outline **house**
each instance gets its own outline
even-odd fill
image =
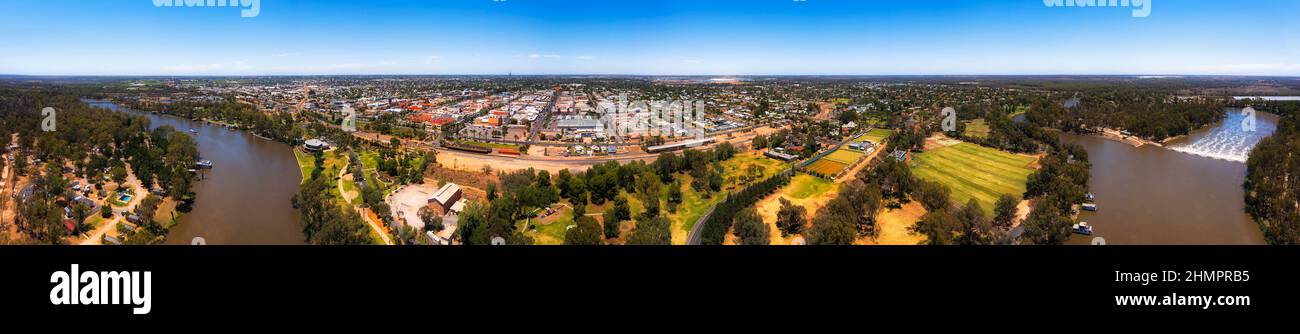
[[[428,201],[432,204],[436,204],[435,207],[442,211],[439,212],[444,215],[460,211],[453,211],[454,207],[462,201],[463,193],[461,189],[457,184],[449,182],[443,185]],[[459,208],[463,210],[463,204],[461,204]]]
[[[773,150],[769,150],[764,153],[765,156],[778,160],[782,161],[787,162],[793,161],[798,159],[798,157],[793,155]]]

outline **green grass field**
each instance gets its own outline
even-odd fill
[[[828,180],[805,174],[799,174],[791,179],[790,185],[784,190],[784,194],[795,199],[805,199],[821,195],[833,188],[834,183]]]
[[[858,138],[854,141],[869,140],[876,143],[881,143],[890,136],[894,133],[890,130],[880,129],[874,129]]]
[[[826,156],[825,159],[846,164],[847,165],[851,165],[859,160],[863,155],[862,151],[849,150],[846,145],[845,147],[839,149]]]
[[[966,123],[965,126],[966,126],[964,134],[965,136],[973,138],[986,138],[989,134],[991,130],[989,126],[984,119],[976,119]]]
[[[996,200],[1003,194],[1011,195],[1018,198],[1024,193],[1028,176],[1034,171],[1028,166],[1034,162],[1034,158],[1009,153],[968,143],[963,143],[956,145],[937,149],[916,155],[913,161],[913,173],[919,178],[944,184],[952,191],[952,199],[962,205],[972,199],[977,200],[986,213],[991,215]]]

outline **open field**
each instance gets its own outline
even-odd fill
[[[916,155],[913,161],[913,173],[921,179],[942,183],[952,191],[952,199],[962,205],[972,199],[977,200],[986,213],[991,215],[994,204],[999,197],[1004,194],[1018,197],[1025,192],[1027,178],[1033,171],[1029,166],[1035,162],[1035,158],[1005,152],[968,143],[960,143],[955,145],[938,148]]]
[[[848,165],[850,165],[857,162],[864,154],[860,151],[852,150],[845,147],[837,150],[826,156],[824,159],[842,163]]]
[[[863,135],[858,137],[855,141],[868,140],[878,144],[882,142],[894,133],[890,130],[880,129],[874,129]]]
[[[838,196],[839,185],[828,180],[805,174],[798,174],[792,178],[790,184],[758,202],[756,208],[759,214],[772,231],[770,240],[772,245],[790,245],[796,236],[792,235],[783,237],[776,225],[777,215],[781,207],[780,198],[790,201],[792,205],[805,207],[807,211],[807,216],[810,220],[818,209]],[[728,239],[734,242],[733,237],[729,234]]]
[[[834,176],[844,169],[848,167],[848,164],[834,161],[827,159],[821,159],[808,166],[806,170],[827,176]]]
[[[965,125],[964,135],[967,137],[976,138],[987,138],[991,130],[984,119],[976,119],[968,122]]]

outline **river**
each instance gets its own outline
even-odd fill
[[[260,245],[296,245],[304,243],[297,212],[290,204],[291,197],[298,191],[301,175],[294,155],[288,145],[258,138],[247,133],[203,122],[126,109],[110,102],[98,101],[86,101],[93,106],[149,117],[152,127],[170,125],[195,137],[202,159],[211,160],[215,167],[203,172],[204,178],[194,187],[197,199],[192,211],[183,215],[167,237],[167,244],[189,244],[194,237],[202,237],[209,244]]]
[[[1230,109],[1228,119],[1168,143],[1167,148],[1152,146],[1134,147],[1124,143],[1093,136],[1060,134],[1064,141],[1080,144],[1090,153],[1091,170],[1090,191],[1095,194],[1099,212],[1084,212],[1080,219],[1094,225],[1095,236],[1104,238],[1106,244],[1264,244],[1263,234],[1244,211],[1243,187],[1246,167],[1242,161],[1258,140],[1271,134],[1276,128],[1277,116],[1260,113],[1254,132],[1241,132],[1239,111]],[[1076,235],[1070,240],[1070,244],[1088,244],[1093,238]]]

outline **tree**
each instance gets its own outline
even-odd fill
[[[997,233],[995,233],[992,222],[984,214],[983,210],[975,199],[971,199],[957,214],[961,225],[960,236],[957,243],[963,245],[991,245],[997,242]]]
[[[112,168],[110,174],[111,172],[111,179],[115,182],[113,183],[121,184],[126,181],[127,175],[127,171],[124,167],[119,165]]]
[[[915,196],[921,203],[927,211],[936,211],[948,208],[950,204],[950,191],[947,187],[940,183],[931,181],[921,181],[920,185]]]
[[[111,205],[106,204],[101,206],[101,211],[100,213],[102,218],[106,218],[104,219],[110,218],[113,216],[113,212],[110,206]]]
[[[668,190],[667,202],[668,206],[668,211],[671,213],[677,213],[677,207],[683,202],[684,196],[683,198],[682,185],[679,180],[674,180],[670,186]]]
[[[806,208],[794,205],[783,197],[779,199],[781,205],[777,217],[777,224],[778,228],[781,232],[783,237],[803,233],[807,225]]]
[[[740,244],[745,245],[768,245],[770,242],[770,227],[764,223],[754,207],[750,207],[743,210],[736,215],[733,222],[734,233],[740,240]]]
[[[443,218],[436,213],[430,206],[425,206],[420,208],[417,214],[424,224],[426,231],[440,232],[445,228],[442,222]]]
[[[806,242],[811,245],[852,245],[856,238],[857,232],[852,222],[846,217],[838,215],[818,215],[813,218],[812,225],[807,234]]]
[[[1018,209],[1018,202],[1012,195],[1002,195],[995,204],[993,224],[996,227],[1003,229],[1010,229],[1016,217]]]
[[[926,243],[929,245],[951,245],[956,243],[962,225],[958,218],[946,208],[942,208],[936,211],[926,213],[918,223],[910,228],[912,232],[927,237]]]
[[[157,195],[150,194],[145,196],[145,197],[137,207],[136,211],[141,220],[142,224],[152,224],[156,215],[156,211],[162,200]]]
[[[497,185],[493,182],[489,182],[486,187],[486,196],[488,201],[494,200],[498,197],[497,190]]]
[[[1039,245],[1054,245],[1063,243],[1069,238],[1070,234],[1071,221],[1069,217],[1063,216],[1057,208],[1040,204],[1035,206],[1029,215],[1022,224],[1024,227],[1024,232],[1021,236],[1021,241],[1025,243]]]
[[[636,227],[629,235],[627,245],[671,245],[670,221],[665,217],[660,216],[641,220],[637,222]]]
[[[575,227],[568,229],[565,234],[564,245],[602,245],[604,241],[601,234],[601,225],[593,219],[585,216],[577,219]]]

